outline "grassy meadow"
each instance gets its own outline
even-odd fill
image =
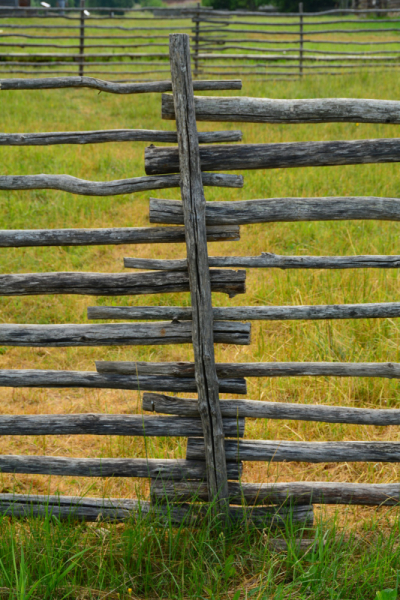
[[[287,552],[273,553],[268,541],[274,532],[233,530],[224,533],[206,520],[200,529],[176,528],[142,519],[122,525],[92,525],[62,524],[54,520],[0,521],[0,596],[15,598],[113,598],[318,599],[396,599],[397,593],[375,596],[386,588],[395,589],[400,564],[398,509],[316,508],[316,526],[303,534],[317,541],[305,554],[292,540],[301,533],[288,529],[282,534],[290,541]],[[216,361],[399,361],[399,321],[390,319],[317,322],[264,322],[252,324],[252,344],[247,347],[217,345]],[[160,95],[114,96],[87,90],[0,93],[0,131],[25,132],[135,128],[172,129],[174,123],[160,120]],[[209,243],[209,255],[256,255],[266,251],[284,255],[398,254],[399,223],[371,221],[340,222],[259,224],[241,227],[241,242]],[[271,269],[247,271],[247,293],[231,300],[219,293],[213,293],[214,306],[320,304],[397,301],[400,278],[397,270],[280,271]],[[179,198],[178,189],[98,199],[44,190],[40,191],[0,192],[0,229],[127,226],[148,226],[148,197]],[[287,169],[244,173],[245,187],[239,190],[206,188],[206,200],[235,200],[290,196],[367,195],[399,197],[400,170],[398,164],[321,168]],[[144,174],[144,142],[94,145],[14,148],[0,147],[1,175],[64,173],[91,180],[120,179]],[[399,384],[397,380],[321,378],[248,379],[248,399],[378,408],[399,407]],[[64,271],[123,272],[123,257],[184,258],[184,244],[72,248],[1,249],[1,273]],[[123,457],[184,458],[186,442],[183,438],[63,437],[2,437],[0,441],[0,453],[76,457]],[[94,360],[193,360],[190,345],[173,346],[93,348],[0,348],[0,368],[31,369],[94,370]],[[0,298],[0,322],[24,324],[87,323],[86,308],[95,305],[189,305],[189,294],[132,297],[38,296]],[[61,390],[0,388],[3,414],[77,413],[82,412],[141,413],[140,394],[126,391],[66,389]],[[345,97],[399,99],[400,83],[394,72],[379,72],[339,77],[309,77],[300,81],[268,82],[244,80],[242,96],[290,98]],[[244,482],[305,481],[398,482],[400,470],[396,464],[286,464],[244,463]],[[199,130],[241,128],[245,143],[397,137],[399,129],[392,125],[341,124],[285,125],[200,123]],[[148,498],[148,481],[130,479],[101,479],[1,474],[0,492],[79,495]],[[397,428],[247,419],[245,438],[317,441],[368,440],[400,441]]]

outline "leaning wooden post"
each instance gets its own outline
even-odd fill
[[[198,395],[198,403],[204,435],[205,453],[209,498],[216,500],[218,509],[224,509],[228,503],[227,467],[225,457],[223,425],[219,401],[218,382],[215,365],[213,333],[213,320],[206,231],[205,211],[206,205],[202,182],[191,70],[189,36],[185,34],[171,34],[170,39],[170,64],[179,150],[180,178],[181,195],[183,207],[192,310],[193,342],[195,365],[195,373]]]

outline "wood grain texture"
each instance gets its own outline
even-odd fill
[[[0,275],[0,295],[7,296],[39,295],[44,294],[69,294],[110,296],[151,294],[189,291],[189,276],[187,272],[153,272],[132,274],[126,273],[119,273],[55,272],[53,273],[32,273]],[[211,290],[226,293],[230,296],[245,292],[245,271],[214,270],[210,272]]]
[[[263,363],[218,363],[218,372],[221,377],[237,376],[246,377],[271,377],[294,376],[326,376],[349,377],[382,377],[392,379],[396,379],[400,377],[400,363],[356,363],[334,362],[277,362]]]
[[[122,414],[71,414],[65,415],[41,414],[39,415],[0,415],[0,435],[109,435],[132,436],[167,436],[177,437],[202,436],[201,418],[173,417],[156,417],[140,415]],[[225,435],[229,437],[243,437],[245,423],[243,418],[233,418],[223,419]]]
[[[400,140],[396,138],[342,141],[294,142],[263,144],[250,144],[211,146],[202,146],[200,149],[201,171],[265,169],[349,165],[400,162]],[[145,151],[145,170],[148,175],[175,173],[179,171],[179,161],[177,148],[171,147],[156,147],[148,146]]]
[[[229,482],[228,486],[230,502],[236,504],[260,505],[299,504],[318,504],[378,506],[397,506],[400,502],[400,484],[367,484],[336,482],[308,482],[266,483],[262,484]],[[206,483],[185,481],[181,482],[172,482],[151,480],[151,498],[158,504],[162,502],[172,502],[209,501]]]
[[[49,89],[72,88],[80,88],[84,87],[98,90],[105,92],[120,94],[127,94],[161,92],[172,91],[172,86],[171,81],[160,81],[133,83],[118,83],[109,81],[105,81],[90,77],[50,77],[52,78],[30,79],[0,79],[0,90],[28,90]],[[218,81],[211,80],[207,81],[197,81],[193,82],[193,88],[195,91],[206,90],[228,90],[241,89],[242,85],[240,80],[234,80]]]
[[[395,425],[400,425],[400,409],[369,409],[340,406],[321,405],[247,400],[220,400],[222,417],[237,417],[296,420],[321,422],[384,426]],[[142,407],[146,411],[190,417],[195,417],[199,415],[196,399],[184,399],[166,395],[147,392],[143,394]]]
[[[184,227],[133,227],[127,228],[79,229],[48,229],[26,230],[0,230],[0,247],[26,247],[49,246],[75,246],[98,245],[111,245],[161,243],[185,243]],[[228,240],[235,241],[241,238],[238,226],[219,226],[215,227],[207,227],[207,241],[223,241]]]
[[[302,99],[298,100],[259,98],[241,97],[195,97],[196,120],[201,121],[217,121],[267,123],[320,123],[333,122],[400,123],[400,102],[396,101],[337,98],[329,99]],[[174,108],[172,95],[162,94],[162,119],[174,119]]]
[[[213,319],[218,320],[236,320],[240,321],[247,320],[311,320],[334,319],[383,318],[396,318],[400,316],[400,303],[396,302],[389,303],[372,303],[337,305],[281,306],[265,306],[213,307]],[[88,319],[111,319],[152,320],[167,319],[183,321],[192,319],[191,307],[173,306],[143,307],[101,307],[88,307]]]
[[[177,143],[177,136],[176,132],[149,130],[143,129],[128,129],[124,130],[114,130],[67,132],[31,133],[20,133],[14,134],[0,133],[0,146],[44,146],[62,144],[82,144],[116,142],[136,142]],[[199,143],[216,143],[241,141],[243,134],[239,131],[218,131],[214,132],[199,133]]]
[[[317,463],[332,462],[378,462],[395,463],[400,462],[400,443],[392,442],[310,442],[250,440],[225,440],[225,449],[227,460],[282,462],[288,461]],[[189,438],[186,457],[189,460],[204,460],[204,442],[202,438]]]
[[[100,374],[96,372],[84,371],[34,370],[2,369],[0,373],[0,387],[75,388],[116,389],[149,391],[192,392],[197,392],[196,382],[194,378],[183,378],[160,376],[129,376],[114,374]],[[221,392],[231,393],[246,394],[246,383],[242,378],[224,379],[220,378],[219,385]]]
[[[215,366],[210,275],[206,235],[205,200],[201,174],[198,135],[195,115],[190,53],[189,36],[182,34],[171,34],[170,39],[170,59],[171,73],[178,139],[178,168],[181,174],[181,196],[183,207],[192,311],[193,333],[193,347],[195,363],[195,374],[198,392],[198,403],[205,443],[205,459],[207,467],[207,480],[210,497],[215,501],[213,511],[217,509],[228,510],[227,468],[224,447],[224,434],[219,403],[219,387]]]
[[[227,202],[210,202],[206,204],[206,221],[208,225],[265,223],[266,222],[326,221],[327,220],[387,220],[396,221],[400,220],[400,200],[396,198],[374,197],[364,197],[327,197],[305,198],[273,198],[258,200]],[[158,200],[152,198],[150,202],[150,222],[168,224],[183,224],[182,202],[173,200]],[[268,260],[268,253],[264,258]]]
[[[40,174],[42,175],[0,176],[0,190],[23,190],[46,189],[60,190],[80,195],[95,196],[108,196],[128,194],[149,190],[179,187],[180,181],[178,176],[139,177],[107,182],[93,182],[66,175],[54,175]],[[204,185],[223,187],[243,187],[243,181],[241,176],[237,176],[205,174],[203,178]]]
[[[192,321],[174,322],[109,324],[95,325],[76,325],[70,324],[64,325],[18,325],[0,324],[0,344],[7,346],[49,347],[115,346],[126,345],[159,345],[192,343]],[[214,343],[250,344],[250,324],[232,323],[223,321],[214,323]],[[157,369],[151,373],[151,367],[147,369],[147,374],[161,374]],[[133,368],[130,374],[136,374]],[[194,377],[194,368],[190,374]]]

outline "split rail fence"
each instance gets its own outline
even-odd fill
[[[90,346],[193,343],[195,363],[96,362],[96,372],[0,370],[0,385],[11,387],[93,387],[143,391],[143,410],[170,416],[112,415],[86,415],[0,416],[0,430],[10,435],[49,434],[166,435],[188,437],[186,460],[65,458],[46,456],[0,456],[0,472],[106,477],[150,477],[152,503],[110,499],[0,495],[0,510],[14,515],[40,514],[49,509],[59,516],[122,519],[139,511],[169,514],[174,521],[204,514],[208,510],[265,525],[281,525],[289,515],[296,522],[309,525],[313,520],[313,504],[397,505],[400,500],[400,485],[331,482],[249,483],[240,482],[242,461],[291,462],[400,462],[400,442],[304,442],[244,439],[245,418],[261,418],[387,426],[400,424],[400,409],[374,409],[246,400],[219,400],[219,393],[246,395],[246,377],[326,376],[400,378],[400,363],[299,362],[295,363],[215,363],[214,343],[250,344],[250,324],[242,321],[269,320],[384,318],[400,317],[400,302],[322,306],[212,307],[212,290],[225,291],[229,296],[245,292],[245,272],[233,268],[400,268],[400,256],[280,256],[266,252],[260,256],[208,257],[207,240],[239,239],[239,225],[274,222],[364,219],[400,220],[399,199],[367,197],[289,198],[206,203],[203,186],[241,187],[242,176],[214,173],[221,170],[262,169],[400,162],[400,139],[253,144],[199,145],[199,141],[228,142],[241,139],[240,132],[197,134],[196,120],[268,123],[353,122],[400,123],[400,102],[344,99],[298,100],[268,100],[259,98],[194,96],[195,90],[240,89],[240,81],[191,82],[189,36],[180,33],[170,38],[171,81],[145,84],[119,84],[88,79],[2,80],[2,91],[85,86],[114,93],[169,92],[162,96],[162,118],[176,120],[175,147],[147,147],[145,155],[146,177],[107,183],[84,182],[67,176],[0,176],[0,189],[11,190],[52,188],[87,194],[113,194],[180,186],[181,200],[150,200],[150,221],[158,227],[95,230],[1,231],[0,246],[72,245],[186,241],[187,257],[181,260],[125,259],[125,268],[148,270],[139,274],[58,273],[14,274],[0,276],[1,295],[73,293],[111,295],[190,291],[191,306],[89,307],[88,319],[125,320],[124,324],[80,325],[0,325],[0,344],[19,346]],[[164,132],[135,132],[142,139],[165,141]],[[65,143],[64,133],[49,141],[46,134],[41,134],[41,143]],[[183,398],[165,393],[197,392],[197,398]],[[131,324],[135,320],[155,322]],[[94,137],[105,132],[91,132]]]
[[[34,75],[104,75],[121,78],[162,78],[169,72],[168,37],[170,33],[188,32],[191,37],[191,51],[194,77],[229,75],[245,75],[257,78],[287,78],[313,74],[348,74],[356,71],[397,68],[400,64],[400,9],[335,10],[316,13],[304,13],[300,2],[298,13],[282,13],[238,11],[220,11],[200,7],[189,9],[130,9],[123,12],[110,8],[91,8],[89,12],[81,0],[80,8],[62,9],[0,7],[0,73]]]

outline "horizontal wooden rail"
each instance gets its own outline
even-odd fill
[[[288,269],[286,268],[317,269],[381,268],[400,268],[400,255],[386,255],[334,256],[282,256],[271,253],[263,253],[259,256],[243,256],[209,257],[209,267],[273,268]],[[187,271],[187,259],[146,259],[124,258],[124,264],[125,268],[141,269],[161,271],[165,270],[172,271]]]
[[[395,318],[400,317],[400,303],[394,302],[392,303],[373,303],[338,305],[281,306],[257,306],[225,307],[213,308],[213,317],[217,320],[241,321],[246,320],[304,320],[337,319],[380,318]],[[152,320],[167,319],[183,321],[192,319],[191,308],[175,306],[141,307],[88,307],[88,319],[113,319]]]
[[[220,121],[282,123],[358,122],[373,123],[400,123],[400,102],[383,100],[343,99],[331,99],[277,100],[264,98],[234,97],[195,97],[196,121]],[[163,94],[162,99],[162,119],[174,119],[173,95]]]
[[[240,483],[230,482],[228,486],[230,502],[234,504],[262,505],[275,504],[318,504],[378,506],[397,506],[400,502],[400,484],[368,484],[337,482],[299,482],[277,483]],[[195,482],[179,482],[157,481],[153,480],[151,484],[151,499],[158,504],[162,502],[209,501],[206,483]]]
[[[195,524],[207,517],[208,509],[199,505],[185,505],[157,506],[149,502],[126,499],[110,499],[79,497],[53,496],[41,496],[13,494],[0,494],[0,515],[14,518],[47,517],[54,517],[61,520],[74,520],[94,522],[107,521],[121,522],[129,519],[150,517],[167,524]],[[284,527],[288,521],[304,526],[313,525],[313,507],[308,504],[295,506],[274,508],[266,507],[250,508],[234,506],[228,509],[229,520],[234,523],[239,523],[243,521],[246,525],[253,525],[259,528]]]
[[[340,141],[297,142],[262,144],[250,144],[211,146],[200,146],[201,169],[207,171],[254,169],[261,169],[329,166],[400,162],[400,140],[396,138],[387,139]],[[145,171],[149,175],[172,173],[179,171],[179,163],[178,152],[177,148],[151,146],[146,148],[145,155]]]
[[[100,374],[96,372],[82,371],[35,370],[2,369],[0,373],[0,387],[47,388],[81,388],[153,391],[188,392],[197,392],[195,378],[183,378],[159,376],[123,376],[116,374]],[[246,394],[246,384],[244,380],[238,377],[234,379],[219,379],[219,386],[220,392],[229,393]]]
[[[138,436],[166,436],[177,437],[202,436],[201,418],[171,417],[158,417],[124,414],[116,415],[94,414],[72,414],[64,415],[44,414],[42,415],[0,415],[0,435],[77,435],[82,434],[103,435]],[[243,418],[234,418],[223,419],[225,435],[229,437],[243,437],[244,433],[245,422]]]
[[[128,94],[172,91],[172,86],[171,81],[161,81],[130,83],[118,83],[109,81],[105,81],[90,77],[60,77],[56,78],[32,79],[4,79],[0,80],[0,90],[33,90],[42,89],[79,88],[85,87],[99,90],[105,92],[121,94]],[[221,81],[210,81],[193,81],[193,87],[194,91],[223,90],[240,90],[242,86],[241,80]],[[55,28],[52,24],[51,29]]]
[[[159,345],[192,343],[192,321],[174,322],[109,324],[97,325],[18,325],[0,324],[0,344],[6,346],[49,347],[68,347],[130,345]],[[214,343],[250,344],[250,325],[243,323],[232,323],[228,321],[214,321]],[[148,374],[159,374],[158,370],[151,372],[151,362],[149,366]],[[194,368],[191,373],[194,378]],[[130,374],[135,375],[132,369]]]
[[[317,463],[344,462],[380,462],[395,463],[400,462],[400,443],[392,442],[311,442],[248,440],[225,440],[225,449],[227,460],[282,462],[288,461]],[[204,460],[204,442],[202,438],[188,438],[187,460]]]
[[[154,142],[177,143],[177,132],[127,129],[127,130],[86,131],[78,132],[24,133],[10,134],[0,133],[0,146],[43,146],[59,144],[82,144],[116,142],[130,142],[135,141]],[[243,134],[239,131],[219,131],[217,132],[208,132],[199,134],[199,143],[215,143],[241,141]]]
[[[134,193],[149,190],[179,187],[179,176],[138,177],[134,178],[104,182],[89,181],[66,175],[42,175],[10,176],[0,176],[0,190],[26,190],[47,189],[60,190],[80,195],[99,196],[108,196]],[[216,175],[210,174],[203,174],[203,185],[207,186],[230,187],[243,187],[243,177],[220,174]]]
[[[202,460],[196,461],[166,459],[90,458],[66,458],[47,456],[32,456],[0,455],[0,472],[9,473],[40,474],[58,476],[109,477],[135,477],[177,479],[205,479],[205,464]],[[239,474],[238,464],[232,463],[227,464],[228,474],[231,479],[237,479]]]
[[[189,291],[189,277],[187,272],[160,272],[134,273],[115,273],[111,274],[103,273],[75,272],[34,273],[0,275],[0,296],[10,296],[56,294],[101,295],[102,296],[156,294],[156,293],[185,292]],[[233,296],[245,292],[246,271],[210,270],[211,289]]]
[[[26,247],[49,246],[78,246],[101,245],[143,244],[162,243],[185,243],[184,227],[148,227],[136,228],[131,228],[75,229],[48,229],[26,230],[0,230],[0,247]],[[240,231],[238,226],[207,227],[207,241],[236,241],[240,239]]]
[[[383,426],[400,425],[400,409],[368,409],[343,406],[334,406],[246,400],[220,400],[221,412],[223,417],[236,417],[298,420],[314,422],[337,423]],[[153,393],[143,393],[142,410],[164,414],[170,414],[188,417],[198,417],[197,399],[185,399]]]

